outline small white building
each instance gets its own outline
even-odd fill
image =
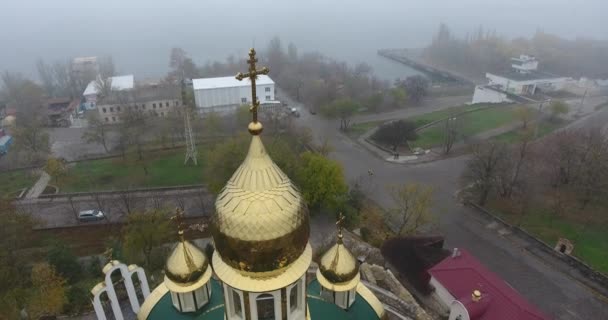
[[[573,80],[568,77],[563,77],[538,70],[538,61],[534,56],[520,55],[520,58],[512,58],[511,70],[503,73],[485,73],[488,80],[488,85],[476,87],[472,103],[487,103],[510,102],[508,94],[520,96],[531,96],[539,92],[550,92],[562,90]]]
[[[124,75],[122,76],[118,76],[110,77],[109,79],[111,86],[112,91],[117,91],[132,90],[134,87],[134,75]],[[83,95],[85,99],[85,108],[90,109],[94,109],[96,106],[98,95],[98,88],[97,81],[91,81],[84,90]]]
[[[227,77],[192,79],[196,106],[201,113],[213,111],[220,112],[232,111],[237,107],[244,104],[248,104],[252,102],[251,89],[251,80],[247,78],[240,81],[233,76]],[[256,81],[256,92],[258,99],[262,105],[275,102],[275,84],[273,80],[266,75],[259,75]]]

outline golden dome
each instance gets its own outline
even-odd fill
[[[326,252],[321,258],[319,262],[319,268],[317,271],[317,279],[322,286],[334,291],[344,291],[349,290],[357,286],[360,278],[359,267],[358,262],[348,249],[344,246],[342,238],[343,238],[340,225],[337,243]]]
[[[211,228],[216,249],[223,262],[233,268],[250,273],[261,273],[280,269],[297,260],[306,248],[309,236],[309,218],[307,208],[298,190],[290,180],[271,159],[267,153],[258,135],[253,135],[249,151],[245,160],[233,175],[216,199],[216,211]]]
[[[210,275],[209,261],[202,251],[188,241],[184,240],[182,235],[183,231],[180,231],[180,240],[171,253],[168,258],[165,265],[165,283],[170,290],[175,291],[188,291],[196,289],[199,286],[193,286],[196,284],[204,284]]]

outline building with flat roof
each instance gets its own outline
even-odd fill
[[[117,91],[130,90],[134,88],[135,84],[133,75],[124,75],[122,76],[117,76],[111,77],[107,80],[111,82],[111,91]],[[85,100],[84,104],[86,109],[94,109],[97,103],[98,95],[99,91],[98,86],[98,81],[94,80],[94,81],[89,82],[83,93]]]
[[[201,113],[213,111],[221,112],[234,110],[238,106],[251,103],[251,81],[247,78],[240,81],[233,76],[225,77],[194,79],[192,81],[196,106]],[[275,85],[273,80],[266,75],[259,75],[256,81],[256,93],[261,104],[263,105],[269,102],[275,101]]]
[[[126,112],[139,112],[150,116],[159,117],[164,117],[170,114],[174,109],[182,107],[181,89],[177,86],[171,85],[150,86],[138,87],[131,90],[115,91],[107,97],[101,97],[98,102],[96,107],[99,113],[100,119],[108,123],[119,123]]]

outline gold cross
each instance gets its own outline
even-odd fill
[[[345,220],[345,216],[340,211],[338,218],[336,222],[337,230],[337,235],[340,243],[343,237],[342,231],[343,227],[343,224]]]
[[[256,90],[256,80],[258,75],[265,75],[269,73],[269,70],[266,66],[260,69],[256,69],[256,63],[258,60],[255,55],[256,55],[256,52],[252,47],[249,52],[249,58],[247,61],[249,65],[248,72],[244,74],[240,72],[235,76],[237,80],[241,81],[245,78],[249,78],[251,80],[252,102],[250,109],[253,115],[253,124],[258,122],[257,114],[258,115],[259,100],[257,99]]]
[[[170,219],[176,223],[177,228],[180,239],[183,238],[183,232],[184,234],[183,228],[184,224],[183,222],[183,218],[184,214],[182,209],[178,207],[175,210],[175,215],[170,218]]]

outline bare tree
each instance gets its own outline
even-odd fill
[[[505,158],[506,150],[506,146],[502,143],[491,141],[479,144],[473,146],[473,150],[472,159],[468,161],[464,175],[479,193],[479,199],[478,201],[480,205],[485,205],[491,190],[495,187],[496,179],[502,164],[501,161]]]
[[[444,152],[446,155],[450,153],[454,145],[458,138],[461,129],[460,120],[457,116],[450,116],[445,120],[444,145]]]
[[[131,188],[127,188],[129,189],[119,191],[117,194],[118,203],[123,214],[129,215],[134,212],[138,201],[136,194]]]
[[[408,184],[400,186],[394,186],[389,189],[391,197],[395,203],[395,207],[390,210],[393,217],[397,218],[398,224],[398,235],[406,235],[416,232],[419,228],[432,220],[431,208],[432,202],[432,188],[423,186],[419,184]]]
[[[210,215],[209,209],[212,208],[212,203],[213,199],[207,191],[207,190],[203,188],[200,188],[196,190],[195,194],[197,206],[200,211],[202,215]]]
[[[68,196],[68,202],[69,204],[73,214],[77,222],[78,220],[78,213],[79,213],[77,209],[76,210],[76,205],[74,201],[73,196]]]
[[[86,142],[91,143],[97,143],[102,145],[106,153],[108,152],[108,137],[110,129],[110,125],[102,121],[97,113],[93,113],[88,116],[88,126],[82,137]]]

